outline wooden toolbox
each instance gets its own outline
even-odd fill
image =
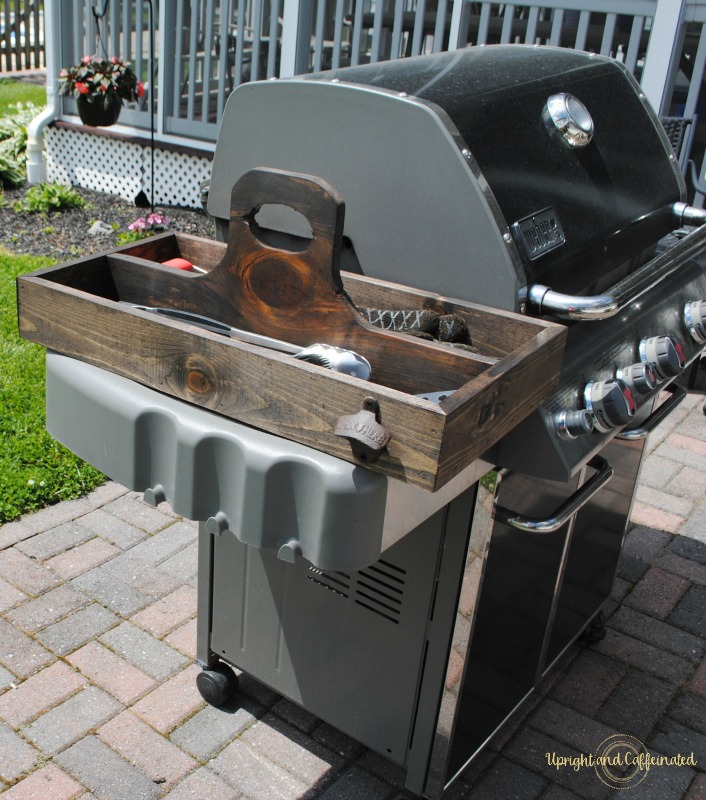
[[[324,180],[260,168],[244,175],[233,189],[228,245],[183,234],[164,233],[98,256],[90,256],[18,278],[19,329],[23,337],[214,412],[433,491],[443,485],[519,423],[550,394],[558,378],[566,334],[563,326],[339,271],[344,209],[342,198]],[[176,308],[205,316],[234,327],[304,346],[321,343],[347,348],[363,355],[373,367],[370,381],[302,361],[288,355],[131,306]],[[463,316],[478,353],[371,326],[355,308],[363,306],[384,309],[427,309]],[[265,204],[288,205],[307,218],[314,236],[294,252],[274,246],[254,218]],[[160,263],[181,256],[204,272],[185,272]],[[390,437],[385,445],[366,436],[366,417]],[[441,402],[420,398],[419,394],[456,390]]]

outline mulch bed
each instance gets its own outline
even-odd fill
[[[12,253],[49,256],[58,261],[73,259],[85,255],[111,250],[118,246],[117,233],[128,231],[128,225],[138,218],[147,216],[151,210],[137,207],[132,203],[111,195],[79,188],[74,189],[87,202],[83,208],[45,214],[37,213],[16,212],[13,207],[16,202],[24,197],[29,187],[25,185],[16,189],[5,189],[3,195],[4,201],[0,209],[0,247]],[[154,212],[166,215],[169,220],[168,230],[188,233],[213,239],[215,235],[215,227],[212,221],[202,210],[166,207],[156,207]],[[117,230],[97,235],[89,234],[89,230],[96,220],[111,226],[117,226]]]

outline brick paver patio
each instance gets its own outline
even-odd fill
[[[267,800],[305,798],[332,800],[403,800],[403,772],[250,678],[243,677],[239,701],[223,711],[206,706],[195,687],[196,525],[175,516],[165,504],[154,510],[122,487],[110,482],[83,499],[60,504],[0,527],[0,790],[3,800],[144,800],[168,797],[172,800]],[[589,769],[558,768],[548,763],[547,752],[567,756],[590,753],[610,734],[630,734],[642,740],[652,754],[694,754],[696,766],[652,768],[645,781],[625,793],[626,800],[706,799],[706,420],[702,412],[703,395],[691,392],[680,408],[652,434],[616,584],[607,637],[589,648],[574,647],[534,700],[496,738],[447,794],[448,800],[558,800],[604,798],[614,793]]]

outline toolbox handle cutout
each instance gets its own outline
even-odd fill
[[[320,178],[270,169],[255,169],[243,175],[233,187],[228,242],[224,258],[211,274],[215,278],[219,278],[238,290],[231,300],[247,330],[264,323],[280,337],[289,340],[292,333],[301,335],[302,328],[317,331],[334,326],[345,332],[355,321],[356,312],[344,293],[339,270],[345,208],[343,199],[332,186]],[[276,204],[286,206],[301,214],[310,225],[313,236],[301,250],[286,249],[267,243],[255,218],[262,207]]]

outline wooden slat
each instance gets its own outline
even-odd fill
[[[189,47],[188,58],[187,109],[187,117],[192,120],[195,115],[196,92],[197,78],[197,49],[199,25],[199,21],[198,6],[192,4],[191,14],[189,19],[188,36]]]
[[[552,46],[561,46],[561,37],[564,17],[564,13],[563,9],[555,9],[554,15],[548,44]]]
[[[423,37],[424,26],[425,20],[426,0],[416,0],[416,7],[414,19],[414,24],[412,36],[412,42],[411,55],[415,56],[421,54]]]
[[[586,44],[590,19],[590,12],[586,11],[582,11],[579,16],[579,21],[577,27],[576,37],[575,41],[574,48],[578,50],[586,50]]]
[[[514,4],[506,4],[504,9],[502,30],[501,35],[501,44],[507,44],[512,43],[512,36],[514,17],[514,12],[515,8]]]
[[[355,0],[355,9],[353,21],[351,52],[351,65],[355,66],[359,64],[362,33],[364,8],[365,0]]]
[[[326,0],[320,0],[316,5],[314,46],[313,61],[313,70],[316,72],[321,71],[323,64],[323,49],[325,34]]]
[[[487,2],[484,2],[481,9],[478,34],[478,39],[476,44],[480,45],[488,43],[488,36],[491,12],[491,3]]]
[[[14,20],[15,20],[13,28],[15,32],[15,36],[14,53],[16,68],[21,68],[22,60],[22,52],[21,29],[21,17],[20,0],[14,0]]]
[[[645,18],[640,16],[635,16],[633,20],[629,42],[625,61],[625,65],[630,72],[634,73],[636,69],[638,59],[640,55],[642,36],[645,25]]]
[[[458,314],[464,317],[471,333],[472,340],[486,357],[503,358],[547,327],[547,323],[498,309],[492,309],[468,302],[455,300],[428,292],[342,271],[343,285],[356,305],[362,307],[379,307],[382,302],[389,304],[383,307],[399,310],[421,308],[431,309],[443,314]]]
[[[613,40],[617,23],[617,14],[611,13],[606,15],[605,25],[600,48],[600,54],[604,56],[610,56],[614,57],[617,54],[613,52]]]
[[[345,17],[344,6],[344,0],[336,0],[335,14],[334,19],[334,34],[332,60],[332,69],[338,69],[341,65],[341,59],[343,36],[343,29]]]
[[[440,467],[437,482],[441,486],[473,460],[472,452],[479,446],[483,452],[508,433],[527,416],[523,404],[536,408],[546,396],[547,364],[561,359],[565,341],[546,329],[531,341],[519,347],[495,366],[488,369],[475,383],[487,382],[487,392],[471,392],[471,385],[466,385],[442,403],[442,407],[449,415],[440,460]],[[503,371],[504,381],[493,381],[499,369]]]
[[[204,5],[202,17],[204,22],[202,31],[203,71],[202,77],[204,102],[202,103],[201,116],[201,121],[205,123],[209,122],[210,104],[206,98],[210,98],[213,74],[212,59],[214,36],[214,18],[215,12],[213,0],[203,0]]]
[[[468,302],[447,298],[441,295],[366,276],[340,271],[343,287],[356,307],[388,308],[398,310],[427,308],[445,314],[457,313],[467,321],[473,342],[480,348],[482,354],[477,358],[501,358],[547,327],[547,323],[513,313]],[[208,271],[220,263],[225,255],[226,244],[186,234],[164,234],[150,238],[139,244],[126,246],[115,252],[116,259],[119,254],[135,256],[139,253],[145,264],[152,262],[152,268],[162,274],[167,271],[171,275],[172,269],[159,266],[159,262],[180,256]],[[187,272],[182,279],[189,280],[198,276]],[[157,276],[155,283],[161,282],[162,278]]]
[[[251,80],[255,80],[264,77],[260,75],[260,54],[262,43],[262,20],[263,8],[260,0],[251,0],[250,6],[252,35],[251,50]]]
[[[525,37],[525,43],[530,44],[534,44],[537,37],[537,27],[539,16],[539,7],[531,7],[529,12]]]
[[[238,0],[237,11],[237,35],[235,51],[234,76],[234,82],[236,86],[242,83],[243,75],[243,64],[244,52],[245,32],[247,24],[247,13],[246,0]]]
[[[373,17],[372,37],[370,55],[370,63],[374,63],[382,59],[383,55],[382,49],[383,17],[384,4],[378,1]]]
[[[439,0],[437,9],[433,42],[433,52],[440,52],[446,49],[447,42],[443,41],[446,27],[447,9],[447,0]]]
[[[392,58],[399,58],[404,55],[403,44],[403,22],[405,10],[405,4],[404,0],[395,0],[394,11],[391,46],[391,50]]]
[[[316,304],[306,308],[307,300],[293,308],[293,314],[273,315],[270,307],[256,300],[254,304],[244,295],[239,297],[228,292],[225,282],[211,285],[205,280],[207,276],[184,274],[167,267],[144,269],[148,261],[115,255],[107,258],[120,300],[155,307],[167,306],[198,313],[208,309],[207,315],[238,328],[284,340],[303,347],[321,342],[354,350],[362,354],[371,362],[375,381],[404,392],[415,393],[443,388],[455,388],[482,372],[488,364],[487,359],[444,345],[411,338],[403,334],[380,330],[364,322],[361,316],[350,310],[345,296],[334,294],[328,302],[322,292]],[[293,288],[285,272],[281,285],[285,290]],[[307,297],[313,300],[314,292],[310,295],[306,286]],[[271,276],[272,286],[279,280]]]

